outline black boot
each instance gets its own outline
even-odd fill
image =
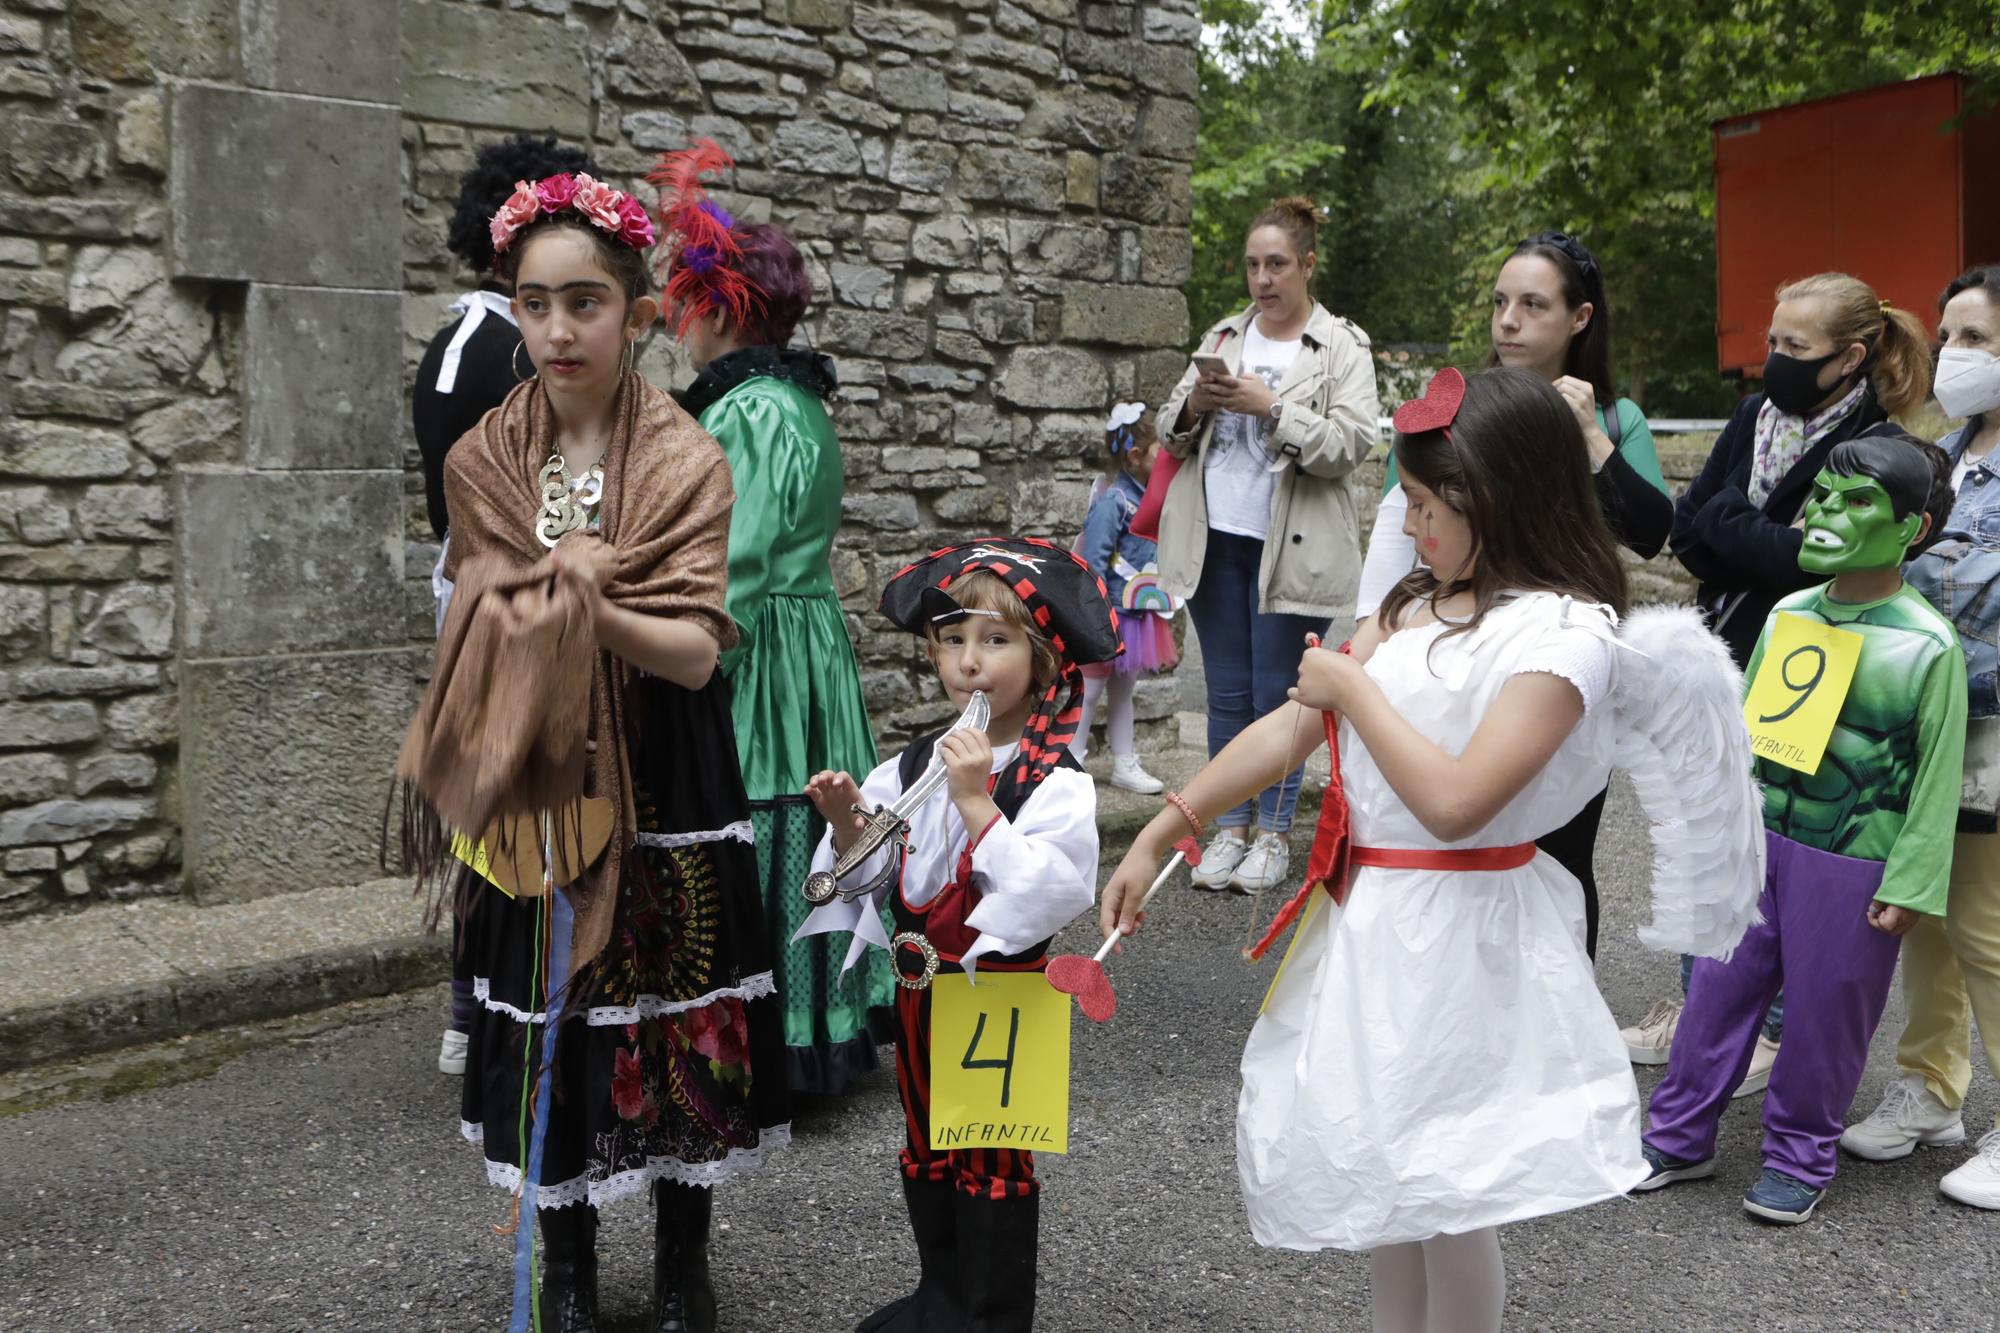
[[[595,1208],[585,1204],[539,1211],[544,1258],[541,1298],[544,1333],[597,1333],[597,1295],[595,1241],[598,1220]]]
[[[965,1333],[1027,1333],[1033,1327],[1038,1245],[1039,1195],[997,1200],[960,1194],[956,1199],[960,1270],[963,1280]]]
[[[856,1333],[944,1333],[957,1329],[963,1318],[958,1290],[955,1188],[950,1182],[919,1181],[903,1178],[904,1195],[920,1260],[920,1279],[915,1291],[868,1316],[857,1327]]]
[[[653,1187],[656,1211],[656,1242],[654,1268],[654,1333],[714,1333],[716,1325],[716,1300],[709,1273],[708,1248],[713,1198],[710,1189],[661,1180]]]

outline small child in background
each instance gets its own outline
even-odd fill
[[[1090,731],[1100,700],[1108,698],[1107,737],[1113,756],[1111,784],[1139,794],[1160,794],[1165,785],[1142,767],[1137,754],[1133,697],[1138,676],[1172,668],[1179,660],[1170,621],[1179,604],[1157,587],[1156,542],[1133,535],[1129,528],[1144,496],[1158,445],[1154,413],[1141,402],[1116,403],[1108,420],[1102,456],[1104,483],[1095,490],[1076,551],[1106,585],[1125,650],[1114,661],[1084,666],[1085,687],[1081,719],[1073,748],[1079,762],[1086,756]]]

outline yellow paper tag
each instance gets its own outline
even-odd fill
[[[1294,925],[1286,950],[1268,988],[1259,1010],[1260,1015],[1267,1010],[1271,999],[1311,921],[1321,909],[1324,901],[1331,902],[1331,897],[1324,889],[1316,887],[1310,896],[1307,905]]]
[[[1788,613],[1779,613],[1773,621],[1757,671],[1745,696],[1744,716],[1756,755],[1807,774],[1816,772],[1855,674],[1864,635]]]
[[[955,965],[935,976],[931,986],[931,1069],[930,1146],[934,1149],[1001,1148],[1066,1154],[1070,1060],[1070,997],[1052,988],[1043,973],[981,971],[976,987]]]
[[[450,846],[452,855],[473,869],[495,887],[510,897],[515,896],[493,876],[489,857],[483,842],[476,843],[463,833],[454,833]]]

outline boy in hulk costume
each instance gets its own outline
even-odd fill
[[[1750,1062],[1762,1014],[1782,984],[1788,997],[1786,1034],[1764,1101],[1764,1172],[1743,1199],[1746,1212],[1781,1224],[1806,1222],[1835,1174],[1836,1145],[1888,995],[1901,938],[1922,914],[1943,915],[1957,810],[1966,719],[1966,670],[1953,625],[1901,579],[1900,564],[1925,546],[1951,508],[1950,465],[1935,448],[1885,425],[1836,447],[1814,482],[1798,558],[1801,569],[1832,579],[1779,601],[1750,658],[1745,685],[1784,664],[1763,658],[1783,615],[1855,632],[1862,639],[1853,677],[1816,770],[1807,774],[1760,756],[1755,765],[1763,789],[1768,862],[1760,915],[1728,963],[1697,958],[1666,1076],[1653,1093],[1644,1150],[1651,1172],[1638,1191],[1713,1175],[1718,1120]],[[1812,665],[1803,663],[1785,678],[1789,691],[1803,691]]]

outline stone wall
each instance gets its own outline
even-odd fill
[[[419,349],[462,284],[441,244],[458,177],[479,143],[524,128],[587,143],[621,185],[691,134],[714,136],[740,158],[722,197],[742,215],[785,223],[807,248],[821,300],[804,335],[840,360],[849,492],[835,566],[885,740],[937,717],[943,702],[909,641],[864,614],[888,572],[944,539],[1002,528],[1068,539],[1079,523],[1102,411],[1114,397],[1159,396],[1184,363],[1198,24],[1194,0],[1138,5],[1049,0],[939,0],[911,6],[804,0],[0,0],[0,603],[0,915],[185,887],[208,899],[247,896],[363,876],[373,860],[387,760],[427,664],[430,548],[415,494],[404,392]],[[644,364],[657,383],[685,382],[670,346],[657,339]],[[1142,716],[1166,716],[1173,688],[1161,681],[1142,693]]]

